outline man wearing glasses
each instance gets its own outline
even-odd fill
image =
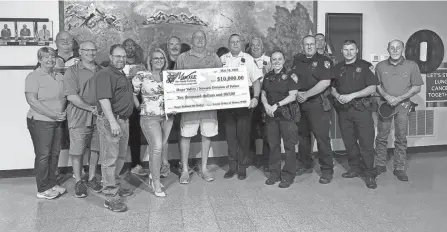
[[[95,122],[97,113],[97,109],[96,105],[92,105],[83,100],[90,97],[84,87],[89,80],[99,71],[100,67],[95,61],[97,49],[95,44],[89,40],[80,45],[79,53],[81,58],[79,62],[67,69],[64,76],[64,93],[69,103],[67,107],[67,116],[70,141],[69,155],[71,157],[74,175],[76,180],[75,189],[75,197],[87,197],[87,187],[96,192],[101,192],[101,187],[95,177],[96,169],[99,153],[99,136]],[[90,150],[91,152],[89,167],[89,175],[87,180],[82,179],[83,156],[87,151],[87,157]]]
[[[125,189],[118,185],[116,179],[124,165],[128,145],[129,133],[129,118],[131,115],[134,107],[133,100],[133,88],[131,83],[127,79],[123,71],[127,58],[125,48],[119,44],[115,44],[110,49],[109,57],[110,63],[108,67],[102,69],[95,75],[96,97],[99,101],[97,124],[100,140],[100,149],[102,157],[102,173],[103,187],[102,192],[106,195],[105,207],[115,212],[121,212],[126,211],[127,207],[119,198],[123,196],[128,196],[132,194],[131,190]]]
[[[404,48],[404,43],[399,40],[392,40],[388,45],[389,59],[378,63],[375,70],[380,84],[377,88],[378,92],[386,103],[394,107],[397,112],[392,118],[386,119],[379,116],[377,126],[378,133],[376,137],[376,154],[375,163],[378,175],[386,171],[388,138],[390,131],[392,121],[394,118],[394,132],[395,130],[394,169],[393,174],[401,181],[408,181],[408,177],[405,171],[405,167],[407,143],[407,136],[409,112],[409,104],[410,98],[420,92],[421,87],[424,83],[421,76],[418,65],[414,61],[406,60],[402,55]]]

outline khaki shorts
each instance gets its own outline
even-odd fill
[[[99,133],[97,129],[96,125],[91,127],[75,128],[70,128],[69,130],[70,142],[69,154],[72,155],[83,155],[88,147],[91,151],[95,151],[99,152],[100,146],[99,137]]]
[[[218,126],[217,111],[201,111],[199,112],[188,112],[182,113],[180,125],[181,125],[181,136],[190,138],[196,136],[200,125],[201,135],[207,137],[212,137],[218,135]]]

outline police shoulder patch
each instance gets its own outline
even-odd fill
[[[328,68],[326,69],[330,68],[330,64],[331,65],[329,61],[325,61],[324,64],[325,68]]]

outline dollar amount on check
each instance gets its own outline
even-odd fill
[[[222,109],[248,107],[250,102],[249,84],[247,72],[244,66],[237,68],[220,68],[198,69],[163,71],[165,109],[166,113],[178,112],[176,113],[186,112],[201,111]]]

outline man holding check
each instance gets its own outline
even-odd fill
[[[188,184],[190,180],[188,168],[188,160],[191,138],[196,135],[200,125],[200,127],[202,138],[202,166],[199,174],[205,181],[209,182],[214,180],[214,175],[207,170],[207,161],[211,143],[211,139],[210,138],[218,134],[218,128],[217,111],[213,110],[211,111],[206,111],[186,112],[181,114],[181,136],[180,147],[181,153],[182,173],[180,179],[180,184]],[[175,70],[214,68],[220,68],[222,65],[217,55],[206,50],[207,41],[205,33],[200,30],[193,33],[192,38],[192,49],[179,55],[175,66]]]
[[[250,89],[251,100],[248,108],[238,108],[225,110],[225,129],[228,148],[229,170],[225,173],[224,178],[228,179],[233,177],[238,172],[238,179],[242,180],[246,178],[246,170],[252,159],[250,156],[250,138],[252,111],[258,104],[260,91],[260,79],[262,75],[255,76],[254,73],[255,62],[252,56],[246,53],[242,52],[242,43],[241,38],[238,34],[234,34],[229,37],[229,44],[230,52],[221,56],[221,61],[224,67],[246,67]]]

